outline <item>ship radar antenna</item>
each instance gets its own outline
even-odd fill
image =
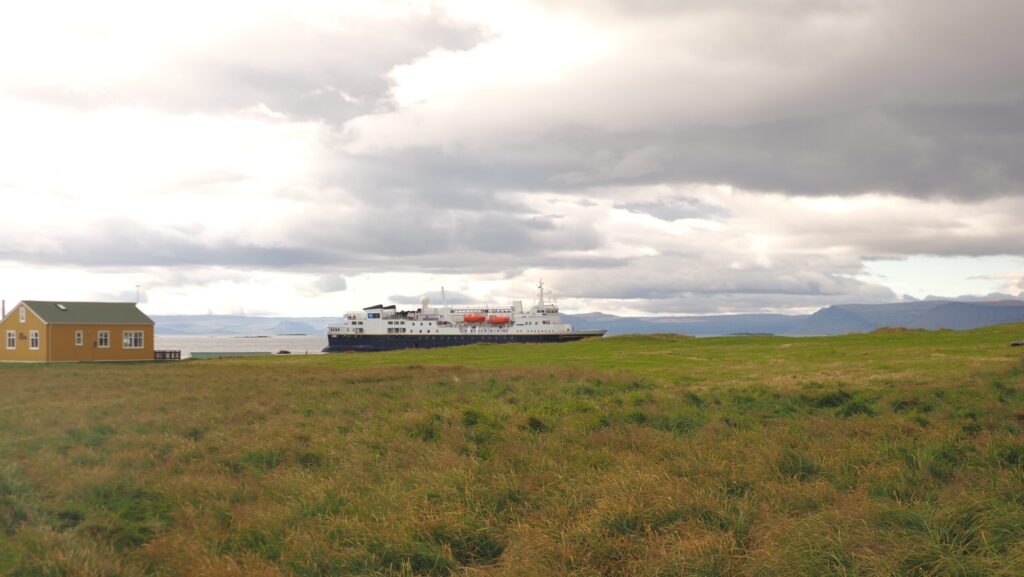
[[[544,306],[546,297],[550,297],[553,303],[557,305],[557,300],[551,290],[545,290],[543,280],[540,280],[538,286],[538,306]]]

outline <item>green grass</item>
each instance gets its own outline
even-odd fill
[[[0,576],[548,575],[611,576],[1024,575],[1024,361],[1007,343],[1022,337],[1021,325],[964,332],[902,332],[801,339],[762,337],[695,339],[668,336],[620,337],[559,345],[485,346],[381,354],[232,359],[160,364],[104,365],[0,365]]]

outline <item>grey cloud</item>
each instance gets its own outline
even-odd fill
[[[943,296],[929,295],[922,300],[926,301],[947,301],[951,300],[967,302],[987,302],[1013,300],[1024,298],[1024,292],[1016,295],[1005,293],[992,293],[980,296],[976,295]]]
[[[649,183],[723,183],[754,190],[810,195],[879,192],[910,196],[974,199],[1024,193],[1024,166],[1016,160],[1024,146],[1024,57],[1018,27],[1024,16],[1024,3],[1006,0],[937,4],[929,0],[896,0],[886,3],[851,0],[779,0],[767,2],[659,1],[639,2],[544,2],[552,10],[585,13],[603,26],[639,27],[661,33],[670,46],[629,46],[593,73],[552,89],[524,93],[523,99],[495,102],[485,97],[469,105],[477,116],[520,119],[512,129],[503,128],[479,141],[470,135],[439,146],[367,156],[374,165],[391,169],[389,174],[375,173],[379,183],[444,198],[447,190],[583,190],[595,186]],[[694,46],[671,32],[694,14],[721,13],[708,25],[723,27],[709,48]],[[532,118],[530,110],[551,108],[561,113]],[[722,70],[696,86],[706,69]],[[671,49],[689,57],[673,59]],[[691,60],[701,61],[695,73]]]
[[[396,199],[433,207],[503,208],[494,192],[540,190],[585,193],[596,187],[705,183],[726,184],[749,190],[804,195],[852,195],[878,192],[911,197],[938,197],[972,201],[995,197],[1024,195],[1024,163],[1019,162],[1020,151],[1024,149],[1024,98],[1019,103],[954,106],[905,105],[826,116],[802,117],[739,126],[689,125],[658,131],[618,133],[583,127],[552,128],[532,142],[498,140],[464,154],[453,154],[445,147],[427,147],[349,157],[344,174],[329,177],[330,181],[343,182],[370,202],[387,203]],[[660,214],[690,210],[678,205],[658,208]]]
[[[544,150],[544,145],[530,142],[456,151],[443,147],[421,147],[353,156],[340,151],[345,141],[332,142],[336,150],[336,164],[322,174],[323,182],[357,195],[363,202],[376,207],[413,206],[426,210],[454,209],[480,212],[499,211],[520,214],[532,212],[528,206],[511,204],[497,197],[495,193],[513,189],[535,191],[550,186],[551,177],[564,169],[565,163],[554,158]]]
[[[558,286],[570,287],[566,296],[601,301],[626,301],[636,308],[652,312],[699,313],[721,313],[815,307],[831,304],[892,302],[898,298],[890,289],[858,280],[850,276],[858,270],[841,262],[830,262],[827,258],[790,256],[780,258],[769,266],[735,268],[723,265],[720,254],[705,254],[703,258],[683,260],[663,256],[634,259],[621,267],[607,270],[571,271],[558,274]]]
[[[439,291],[432,291],[422,295],[393,295],[389,297],[389,302],[399,305],[414,305],[419,306],[423,297],[428,297],[432,306],[441,306],[445,301],[450,305],[456,305],[475,304],[476,300],[462,293],[454,291],[445,290],[444,295]]]
[[[327,269],[356,273],[379,270],[459,271],[463,273],[505,271],[536,266],[608,266],[616,260],[603,257],[563,257],[558,251],[591,249],[600,246],[602,238],[590,225],[560,222],[559,218],[490,211],[434,211],[397,207],[377,213],[369,208],[354,219],[338,216],[327,206],[311,205],[307,218],[284,223],[288,242],[243,242],[227,239],[204,240],[204,229],[191,226],[179,229],[149,226],[124,219],[110,219],[94,223],[88,230],[54,231],[43,246],[23,246],[14,238],[0,249],[0,260],[102,267],[216,266],[315,271]],[[344,279],[326,284],[322,289],[340,286]]]
[[[211,50],[177,57],[161,64],[159,74],[138,75],[129,82],[97,86],[86,90],[61,84],[58,78],[47,84],[20,86],[15,95],[28,100],[87,109],[113,105],[125,105],[188,113],[198,112],[215,114],[247,109],[260,104],[298,120],[320,120],[337,123],[387,107],[387,71],[438,48],[465,49],[481,41],[485,32],[464,23],[455,23],[438,10],[431,13],[390,19],[352,16],[339,28],[313,26],[294,19],[246,24],[212,41]]]
[[[869,6],[864,0],[762,0],[755,2],[744,0],[540,0],[540,4],[553,11],[567,13],[576,13],[584,11],[596,18],[611,20],[661,20],[713,13],[740,14],[748,17],[791,20],[796,19],[838,17],[852,17],[865,11]]]
[[[863,218],[840,218],[802,219],[787,223],[787,234],[791,235],[791,241],[806,246],[849,246],[866,260],[917,255],[956,256],[1024,255],[1024,237],[1016,233],[1017,226],[1024,211],[1024,198],[1014,198],[973,205],[955,204],[945,210],[930,210],[929,205],[922,205],[917,212],[910,208],[888,210],[879,206],[877,213]]]
[[[209,266],[226,265],[243,267],[290,268],[301,266],[332,264],[332,259],[328,252],[316,247],[286,246],[247,244],[235,241],[204,241],[193,231],[187,233],[171,229],[148,226],[124,219],[111,219],[95,223],[86,231],[53,231],[48,242],[42,247],[20,247],[14,242],[0,250],[0,259],[45,264],[72,264],[82,266],[171,266],[180,265]]]
[[[316,287],[323,292],[328,293],[345,291],[347,288],[347,282],[345,278],[339,275],[326,275],[319,278],[316,284]]]
[[[455,266],[453,260],[478,270],[496,270],[555,257],[559,251],[596,249],[604,242],[598,231],[584,223],[564,223],[556,217],[531,215],[514,211],[437,209],[426,206],[396,206],[389,208],[366,207],[357,218],[346,218],[341,222],[329,213],[296,231],[296,240],[305,245],[327,246],[344,252],[359,260],[378,257],[396,260],[416,261],[428,269]]]
[[[219,91],[202,90],[203,99],[194,106],[219,106],[225,109],[241,108],[259,103],[299,119],[319,119],[339,123],[352,117],[379,109],[384,103],[381,99],[388,86],[384,76],[389,70],[438,48],[459,49],[474,45],[482,39],[481,30],[455,24],[436,13],[386,21],[367,20],[354,22],[341,31],[314,29],[293,24],[254,31],[251,36],[243,38],[228,57],[198,61],[185,65],[196,71],[198,82],[224,87],[220,100],[208,103],[205,99]],[[257,60],[251,56],[255,45],[264,58]],[[188,102],[188,96],[177,94],[182,101]]]
[[[145,293],[139,293],[138,296],[135,290],[126,290],[125,291],[101,293],[94,295],[94,300],[113,302],[136,302],[137,296],[139,297],[139,302],[146,303],[146,298]]]
[[[774,312],[798,310],[812,311],[825,306],[843,304],[881,304],[894,302],[898,300],[892,292],[883,289],[875,291],[866,290],[826,296],[813,295],[762,293],[678,293],[668,297],[657,299],[641,299],[625,301],[632,307],[649,313],[666,314],[725,314],[759,312]]]
[[[650,215],[665,221],[672,221],[680,219],[707,218],[727,216],[727,212],[722,208],[708,205],[697,199],[687,198],[684,194],[654,202],[615,203],[615,208],[626,210],[637,213]]]

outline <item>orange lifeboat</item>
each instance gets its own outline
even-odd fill
[[[474,323],[483,322],[485,319],[484,315],[480,314],[465,314],[463,318],[464,322]]]
[[[507,324],[511,319],[507,316],[502,316],[497,315],[489,317],[488,322],[493,325]]]

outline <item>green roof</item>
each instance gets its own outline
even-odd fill
[[[24,301],[22,302],[47,324],[58,323],[93,324],[154,324],[154,321],[139,310],[135,303],[37,301]]]

